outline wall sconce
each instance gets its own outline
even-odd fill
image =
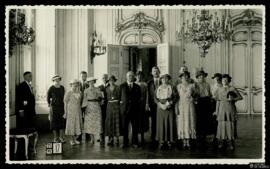
[[[106,46],[105,41],[106,40],[102,39],[102,35],[100,33],[99,36],[96,32],[96,31],[92,34],[91,39],[92,37],[91,52],[91,63],[93,63],[93,60],[96,55],[102,55],[106,53]]]
[[[31,45],[31,44],[35,39],[35,34],[34,30],[30,27],[27,27],[25,24],[25,14],[19,9],[11,9],[9,12],[9,51],[10,57],[13,53],[13,50],[14,46],[19,45]]]

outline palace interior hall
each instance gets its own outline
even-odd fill
[[[47,162],[58,160],[83,160],[148,159],[173,159],[177,160],[186,159],[234,159],[264,159],[264,135],[263,131],[264,115],[264,99],[263,88],[264,72],[263,68],[264,58],[264,42],[263,35],[264,9],[259,7],[214,9],[202,8],[186,9],[182,7],[176,8],[135,8],[126,7],[112,8],[108,7],[100,8],[86,8],[34,7],[22,8],[7,7],[8,43],[9,49],[6,56],[7,70],[7,91],[8,97],[6,115],[10,121],[7,130],[7,149],[10,161],[41,160],[48,160]],[[108,137],[105,138],[105,146],[100,146],[99,135],[95,136],[95,143],[93,144],[85,140],[84,134],[79,145],[70,145],[69,138],[65,136],[66,142],[62,144],[62,151],[58,154],[48,154],[48,144],[53,142],[53,133],[50,127],[49,114],[50,110],[47,100],[48,89],[53,85],[52,77],[58,74],[61,78],[61,85],[65,87],[65,92],[71,90],[70,81],[74,79],[81,80],[81,71],[87,71],[87,77],[93,77],[97,79],[95,86],[101,85],[103,74],[113,75],[117,78],[116,85],[120,85],[126,81],[126,73],[130,71],[143,73],[145,83],[152,78],[151,71],[155,65],[160,69],[160,75],[167,74],[171,76],[171,85],[175,84],[179,77],[179,71],[182,66],[187,66],[191,79],[197,81],[196,72],[202,70],[207,73],[206,80],[209,84],[213,84],[212,78],[215,73],[228,74],[232,77],[231,85],[235,87],[242,97],[242,100],[236,102],[237,116],[237,136],[234,150],[224,149],[216,149],[213,145],[214,135],[206,135],[206,149],[202,150],[195,147],[188,150],[183,149],[173,144],[172,149],[160,149],[151,145],[151,128],[152,120],[149,116],[149,129],[145,134],[145,146],[122,148],[118,146],[107,146]],[[36,115],[34,119],[35,131],[38,135],[36,145],[36,154],[29,151],[26,158],[26,150],[35,135],[29,135],[15,132],[20,129],[18,124],[17,86],[24,81],[24,73],[28,71],[32,72],[32,91],[35,98],[35,107]],[[131,126],[129,126],[129,140],[131,143],[132,131]],[[123,142],[123,137],[120,135],[120,146]],[[207,21],[208,27],[203,26]],[[209,34],[204,32],[209,30]]]

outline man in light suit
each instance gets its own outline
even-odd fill
[[[24,128],[35,128],[35,117],[36,113],[35,108],[35,98],[33,88],[31,83],[32,81],[32,73],[28,71],[23,74],[24,78],[24,81],[18,85],[17,90],[17,103],[16,101],[17,107],[17,128],[23,129]]]
[[[129,71],[126,75],[127,81],[121,84],[120,87],[120,109],[122,121],[123,133],[124,138],[123,139],[123,143],[122,148],[124,148],[128,147],[128,143],[129,141],[128,136],[129,125],[131,122],[132,132],[132,146],[135,148],[139,147],[138,146],[138,125],[137,127],[138,121],[138,114],[140,110],[140,105],[141,91],[140,86],[135,83],[135,76],[133,72]]]
[[[84,90],[88,88],[89,86],[88,82],[87,81],[87,72],[85,71],[81,71],[80,76],[81,74],[81,80],[79,84],[80,90],[82,92],[82,96],[84,96]],[[85,134],[85,138],[87,142],[90,138],[90,135],[86,133]],[[85,108],[82,108],[82,112],[83,122],[84,124],[84,120]],[[82,139],[82,134],[76,139],[79,141],[83,140]],[[83,101],[83,98],[82,99]]]

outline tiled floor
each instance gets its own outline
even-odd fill
[[[122,149],[119,147],[111,147],[105,146],[103,149],[97,142],[93,145],[87,142],[84,142],[80,145],[72,146],[68,143],[65,143],[63,147],[63,154],[59,155],[46,155],[45,148],[46,143],[52,141],[52,133],[39,133],[39,139],[37,147],[37,152],[38,152],[36,156],[31,156],[30,159],[35,160],[59,160],[66,159],[64,160],[75,159],[81,160],[90,159],[203,159],[211,159],[216,158],[220,159],[229,158],[235,158],[240,159],[244,158],[251,159],[261,158],[262,152],[262,117],[258,115],[251,117],[247,116],[240,116],[238,123],[238,135],[239,137],[236,141],[236,147],[235,151],[231,151],[227,150],[225,151],[215,150],[211,144],[210,144],[208,149],[206,151],[192,150],[180,150],[176,148],[169,150],[163,151],[165,150],[155,149],[151,148],[149,141],[150,139],[150,133],[146,133],[146,137],[147,143],[143,148],[138,148],[136,149],[132,148]],[[18,160],[22,158],[17,156],[16,159]],[[208,139],[209,143],[212,138],[209,137]]]

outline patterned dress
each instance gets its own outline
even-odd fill
[[[81,104],[82,96],[81,92],[78,92],[70,91],[65,95],[64,100],[64,101],[67,106],[66,127],[65,134],[68,135],[80,135],[82,131],[82,121]]]
[[[139,85],[141,89],[141,93],[140,108],[138,120],[138,132],[141,133],[147,132],[149,128],[149,120],[145,110],[146,110],[146,106],[148,98],[148,90],[147,83],[143,82],[137,82],[135,83]]]
[[[53,130],[65,129],[65,119],[63,118],[64,112],[64,98],[65,90],[63,86],[62,85],[58,88],[59,87],[52,86],[50,87],[47,94],[47,101],[50,106],[50,128]]]
[[[237,112],[236,108],[235,103],[234,101],[228,101],[227,96],[228,92],[232,91],[233,92],[238,93],[238,92],[234,87],[230,86],[231,87],[223,87],[218,89],[216,95],[217,100],[219,100],[219,105],[217,108],[217,119],[218,123],[216,139],[227,139],[232,140],[230,139],[235,139],[236,130],[235,125],[237,118]]]
[[[166,109],[166,110],[161,109],[158,105],[157,110],[157,130],[156,139],[159,141],[168,141],[172,142],[174,138],[174,122],[173,104],[171,107]],[[166,85],[168,86],[159,86],[156,92],[156,101],[162,104],[168,104],[168,102],[173,101],[173,89],[171,85]]]
[[[115,87],[112,91],[109,86],[106,88],[107,106],[106,114],[105,127],[105,135],[108,136],[112,137],[115,136],[120,136],[120,126],[121,122],[120,117],[119,92],[119,88],[120,87],[116,86]]]
[[[102,116],[101,112],[100,101],[102,97],[102,94],[98,87],[88,87],[84,92],[83,102],[82,107],[86,107],[85,113],[84,128],[84,133],[93,134],[98,134],[102,133],[103,129],[102,128]]]
[[[189,84],[186,86],[182,83],[177,85],[177,89],[180,99],[178,104],[179,114],[177,117],[177,131],[178,139],[195,139],[196,137],[196,119],[195,108],[193,98],[193,94],[195,91],[194,82],[193,84]]]

